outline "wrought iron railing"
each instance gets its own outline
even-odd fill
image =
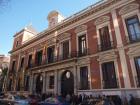
[[[81,57],[84,56],[89,55],[88,51],[89,53],[89,50],[87,49],[82,50],[84,51],[74,51],[68,54],[64,55],[65,54],[62,55],[52,56],[52,58],[48,59],[47,57],[45,60],[38,64],[36,63],[32,64],[31,67],[27,67],[27,69],[40,66],[44,65],[58,62],[70,59],[75,58]]]
[[[97,48],[98,48],[98,52],[106,51],[112,49],[116,48],[115,47],[115,45],[114,41],[109,41],[108,44],[104,45],[103,44],[99,44]]]

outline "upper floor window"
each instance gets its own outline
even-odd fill
[[[42,55],[43,51],[41,50],[40,52],[39,50],[36,54],[36,63],[37,65],[41,65],[42,61]]]
[[[88,67],[86,66],[82,67],[80,69],[80,89],[84,90],[89,89],[89,85],[88,76]]]
[[[62,42],[62,55],[63,59],[67,59],[69,56],[69,40]]]
[[[20,69],[23,68],[24,64],[24,58],[22,58],[21,61],[20,65]]]
[[[16,61],[13,61],[12,64],[12,71],[15,71],[15,65]]]
[[[133,16],[133,17],[128,18],[125,20],[127,28],[130,41],[130,42],[134,42],[140,40],[140,24],[139,20],[137,16]]]
[[[104,27],[99,29],[100,39],[100,46],[99,46],[101,51],[107,50],[111,48],[111,44],[110,37],[109,30],[108,26],[106,26]]]
[[[16,47],[18,47],[19,43],[19,41],[16,41]]]
[[[87,45],[86,38],[86,34],[84,34],[79,36],[78,37],[78,48],[79,46],[78,52],[79,50],[78,55],[81,56],[88,54],[87,53],[87,47],[86,43]]]
[[[54,60],[54,56],[55,46],[52,46],[47,48],[47,53],[48,63],[52,63]]]
[[[28,66],[29,68],[32,67],[32,55],[29,55],[28,62]]]

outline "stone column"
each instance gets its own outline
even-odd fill
[[[73,66],[73,70],[74,80],[74,93],[77,94],[77,89],[78,87],[77,78],[78,80],[77,75],[77,70],[76,66]]]
[[[54,83],[54,87],[55,85],[54,90],[54,94],[58,94],[58,75],[57,70],[55,70],[54,75],[55,78]]]
[[[45,71],[42,75],[43,79],[43,89],[42,93],[45,93],[46,79],[46,76]]]
[[[121,63],[123,77],[124,79],[124,83],[126,88],[130,88],[131,87],[130,82],[130,80],[128,70],[126,59],[125,52],[123,46],[121,34],[119,26],[117,17],[116,10],[112,10],[111,12],[113,21],[114,28],[116,36],[117,44],[118,49]]]
[[[32,93],[33,91],[33,75],[30,75],[30,78],[29,82],[30,80],[29,85],[29,92]]]

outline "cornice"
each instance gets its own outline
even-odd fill
[[[63,21],[64,22],[59,23],[56,27],[50,28],[47,29],[41,32],[34,38],[25,43],[21,46],[18,48],[14,50],[9,51],[9,53],[12,53],[21,49],[27,46],[32,43],[33,43],[38,40],[42,38],[55,32],[56,31],[68,26],[78,21],[91,15],[101,10],[102,10],[107,7],[117,2],[122,1],[120,0],[108,0],[94,7],[90,6],[92,7],[89,6],[87,11],[85,11],[82,13],[75,16],[68,20],[68,18]]]

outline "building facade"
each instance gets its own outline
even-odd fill
[[[10,91],[27,91],[39,93],[70,94],[74,93],[78,94],[83,93],[89,94],[120,95],[124,95],[133,94],[136,96],[140,97],[140,0],[104,0],[90,6],[83,10],[65,19],[57,11],[53,11],[48,15],[49,27],[45,30],[39,33],[38,33],[30,26],[25,28],[19,32],[15,34],[14,39],[13,49],[10,51],[11,55],[8,86],[7,89]]]

